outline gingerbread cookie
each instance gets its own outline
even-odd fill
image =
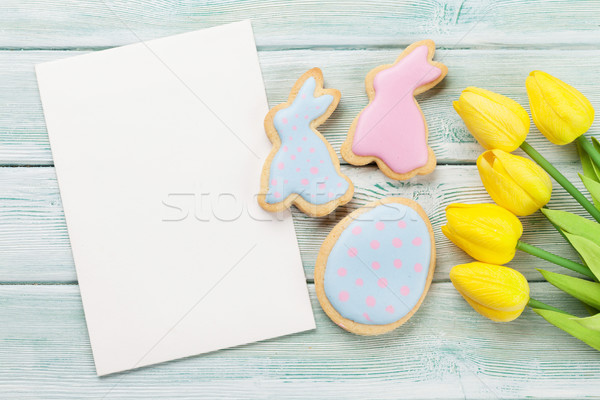
[[[336,108],[341,96],[337,89],[324,89],[322,71],[318,68],[313,68],[302,75],[293,87],[287,102],[276,106],[270,110],[265,119],[265,131],[273,144],[273,148],[264,165],[261,177],[261,192],[258,197],[259,203],[263,209],[273,212],[285,210],[293,204],[309,216],[323,216],[329,214],[338,206],[348,203],[353,195],[354,187],[349,178],[341,173],[339,161],[336,154],[331,146],[316,128],[324,122]]]
[[[427,216],[421,207],[414,201],[398,197],[390,197],[369,204],[353,212],[338,223],[325,240],[318,255],[315,270],[315,282],[318,299],[326,314],[341,327],[358,335],[377,335],[391,331],[404,323],[416,312],[426,295],[434,273],[436,253],[433,231]]]
[[[422,175],[430,173],[434,170],[436,163],[435,155],[428,145],[428,130],[425,118],[414,96],[431,88],[441,81],[447,74],[447,67],[442,63],[432,61],[436,46],[432,40],[424,40],[412,44],[403,51],[394,64],[379,66],[369,72],[366,78],[366,89],[370,102],[353,121],[341,151],[342,157],[349,163],[355,165],[365,165],[374,161],[385,175],[393,179],[402,180],[408,179],[418,174]]]

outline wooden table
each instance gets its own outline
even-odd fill
[[[0,13],[0,398],[219,398],[482,398],[580,398],[600,395],[600,354],[549,324],[529,310],[513,323],[496,324],[475,313],[453,288],[447,276],[452,266],[470,259],[441,235],[445,206],[453,202],[489,202],[473,163],[482,150],[469,134],[450,104],[467,85],[480,86],[509,96],[528,108],[524,82],[529,71],[540,68],[576,86],[600,109],[600,1],[475,1],[443,0],[390,1],[324,0],[232,0],[221,2],[206,0],[135,0],[1,0]],[[430,142],[439,160],[434,174],[404,182],[391,181],[373,167],[342,167],[356,185],[355,199],[330,217],[314,219],[295,212],[295,223],[317,323],[317,330],[103,378],[96,377],[33,67],[42,62],[244,19],[252,18],[270,105],[282,103],[297,76],[314,65],[322,68],[327,86],[342,90],[340,107],[321,130],[337,151],[354,116],[367,102],[363,81],[366,73],[379,64],[392,62],[405,46],[416,40],[431,38],[439,45],[436,58],[447,65],[450,73],[442,83],[418,98],[430,126]],[[358,337],[339,329],[322,312],[314,296],[313,267],[320,244],[337,220],[368,201],[394,194],[418,200],[429,214],[435,229],[439,259],[431,291],[419,312],[398,331],[379,337]],[[583,314],[580,304],[546,283],[535,269],[564,270],[520,253],[510,265],[528,277],[535,298]],[[540,214],[523,219],[525,230],[524,240],[568,257],[576,257]],[[575,147],[550,145],[533,126],[528,140],[575,181],[579,168]],[[578,206],[556,183],[551,206],[580,213]],[[600,122],[588,134],[600,134]]]

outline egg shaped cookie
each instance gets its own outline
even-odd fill
[[[373,202],[353,212],[338,223],[325,240],[318,255],[315,270],[315,282],[318,299],[324,311],[340,327],[359,335],[379,335],[393,330],[408,320],[417,310],[426,296],[434,273],[436,252],[433,231],[426,213],[416,202],[404,198],[392,197]]]

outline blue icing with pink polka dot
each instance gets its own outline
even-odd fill
[[[325,142],[317,136],[310,126],[311,121],[324,114],[334,99],[331,95],[314,96],[316,81],[314,77],[310,77],[304,83],[292,104],[288,107],[277,112],[274,117],[274,126],[281,140],[281,145],[271,163],[269,179],[269,188],[266,198],[266,202],[272,204],[280,202],[293,193],[298,194],[308,202],[319,205],[336,199],[343,196],[349,187],[349,183],[338,173],[334,165],[328,148]]]
[[[419,214],[412,208],[403,204],[387,203],[378,206],[358,216],[342,233],[329,254],[324,275],[324,290],[329,301],[342,317],[362,324],[381,325],[392,323],[400,319],[416,306],[426,286],[431,258],[431,242],[428,227]]]

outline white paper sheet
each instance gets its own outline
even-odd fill
[[[98,376],[315,328],[297,242],[290,213],[275,216],[260,209],[256,202],[261,166],[271,147],[262,127],[268,107],[250,22],[246,21],[37,65],[36,71]]]

